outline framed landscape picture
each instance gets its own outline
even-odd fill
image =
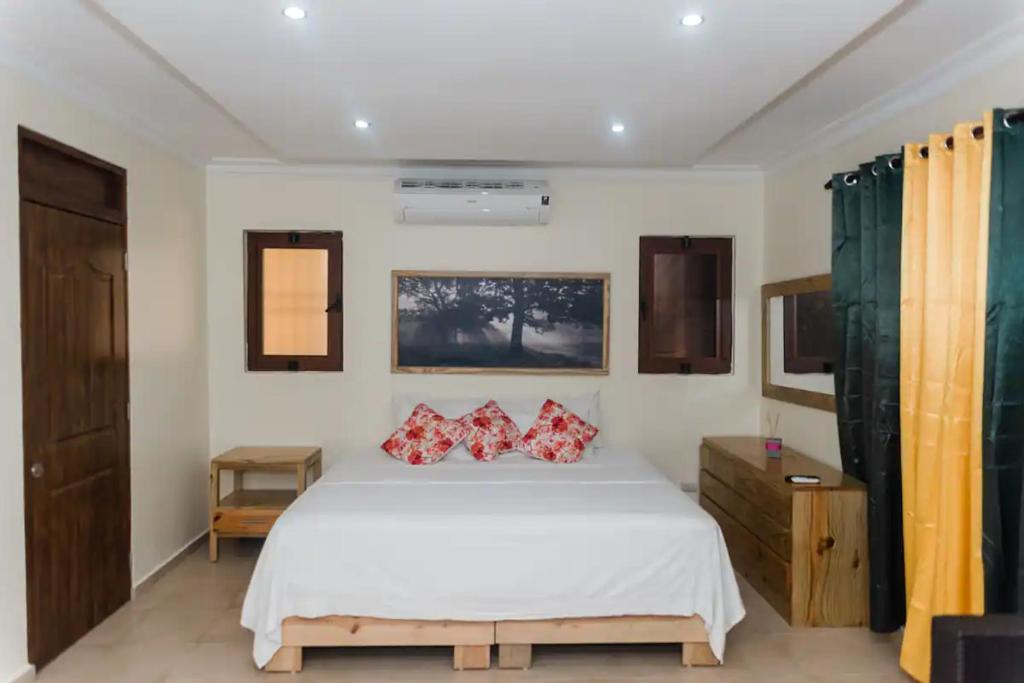
[[[610,275],[586,273],[541,273],[392,271],[392,371],[402,373],[510,373],[537,374],[608,374],[608,360]]]

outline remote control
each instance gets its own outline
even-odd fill
[[[789,475],[784,478],[789,483],[799,485],[807,485],[820,484],[820,477],[813,475]]]

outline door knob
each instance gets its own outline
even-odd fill
[[[45,471],[45,469],[42,463],[37,462],[32,464],[30,468],[30,472],[31,476],[38,479],[42,477]]]

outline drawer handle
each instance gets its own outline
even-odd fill
[[[819,540],[818,544],[817,553],[820,555],[822,555],[827,551],[833,548],[835,544],[835,539],[830,536]]]

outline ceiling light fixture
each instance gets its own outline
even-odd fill
[[[371,124],[367,120],[363,119],[356,119],[353,124],[357,129],[364,130],[369,129]]]
[[[704,18],[701,14],[686,14],[680,21],[681,25],[688,27],[695,27],[700,25],[704,22]]]
[[[613,133],[620,134],[624,132],[625,128],[624,124],[620,123],[612,123],[611,130]]]
[[[303,8],[296,6],[290,6],[285,8],[282,12],[283,15],[290,19],[297,20],[305,19],[307,16],[307,12]]]

